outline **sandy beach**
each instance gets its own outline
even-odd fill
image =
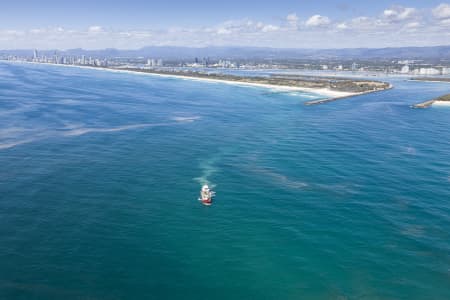
[[[298,91],[316,94],[334,98],[347,97],[353,95],[357,95],[357,93],[342,92],[329,90],[330,89],[324,89],[304,88],[288,86],[276,85],[265,84],[245,82],[241,82],[229,80],[222,80],[205,78],[188,76],[177,75],[161,74],[148,73],[132,71],[122,70],[118,70],[114,69],[113,71],[122,72],[126,72],[136,74],[141,74],[153,76],[167,77],[172,78],[176,78],[186,80],[201,81],[205,82],[225,84],[245,86],[265,88],[281,91]]]
[[[230,80],[226,80],[214,79],[198,77],[178,75],[172,74],[162,74],[150,73],[135,71],[117,69],[109,68],[104,68],[100,69],[113,72],[134,74],[163,77],[170,78],[175,78],[184,80],[199,81],[213,83],[225,84],[254,87],[265,88],[273,90],[282,91],[293,91],[305,92],[319,95],[328,97],[337,98],[346,97],[356,95],[359,93],[342,92],[338,91],[334,91],[327,89],[322,89],[307,88],[288,86],[266,84],[234,81]],[[99,69],[99,68],[84,66],[71,66],[74,67],[78,67],[92,69]]]
[[[432,105],[435,106],[450,106],[450,101],[434,101]]]

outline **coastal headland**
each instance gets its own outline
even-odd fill
[[[278,75],[264,76],[244,76],[219,73],[210,73],[188,70],[174,70],[150,69],[128,68],[121,68],[120,70],[166,76],[171,76],[181,78],[195,79],[234,84],[238,84],[274,88],[282,90],[301,91],[316,93],[327,96],[329,98],[305,102],[305,105],[321,104],[358,95],[381,91],[392,88],[392,85],[386,82],[376,81],[362,80],[350,78],[343,78],[316,76],[294,75]]]
[[[248,86],[268,88],[284,92],[293,92],[297,91],[318,94],[326,97],[325,98],[304,102],[305,105],[314,105],[321,104],[365,94],[378,92],[393,88],[392,84],[385,82],[372,80],[341,77],[302,75],[280,74],[276,74],[265,76],[248,76],[181,69],[166,69],[119,67],[64,65],[49,63],[19,61],[18,63],[43,64],[49,65],[80,68],[85,69],[94,69],[108,71],[129,73],[194,80]]]
[[[435,104],[440,105],[450,105],[450,94],[447,94],[431,100],[429,100],[410,106],[413,108],[427,108]],[[412,81],[420,81],[433,82],[437,82],[450,83],[450,78],[446,77],[414,77],[416,78],[411,78]]]
[[[447,95],[444,95],[434,99],[425,101],[411,106],[413,107],[411,108],[427,108],[435,104],[450,105],[450,94],[445,94]]]

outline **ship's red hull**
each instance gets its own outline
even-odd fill
[[[201,202],[205,205],[211,205],[212,203],[212,199],[204,199],[206,200],[201,200]]]

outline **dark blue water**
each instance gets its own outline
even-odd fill
[[[304,93],[281,93],[265,89],[101,71],[49,66],[0,63],[0,299],[445,299],[450,299],[450,107],[435,107],[424,110],[410,109],[411,104],[450,92],[450,84],[410,82],[403,79],[390,79],[396,89],[315,106],[304,106],[302,102],[319,97]],[[197,199],[200,186],[204,181],[214,186],[218,195],[212,207],[202,206]]]

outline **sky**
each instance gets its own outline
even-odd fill
[[[383,0],[372,1],[330,0],[261,0],[257,1],[249,0],[208,1],[200,0],[163,0],[155,1],[133,0],[60,1],[48,0],[31,1],[15,0],[2,0],[0,6],[0,49],[69,49],[73,48],[100,49],[106,48],[135,49],[147,46],[187,46],[194,47],[217,46],[240,46],[290,48],[333,48],[423,46],[450,45],[450,1],[418,0],[403,1]]]

